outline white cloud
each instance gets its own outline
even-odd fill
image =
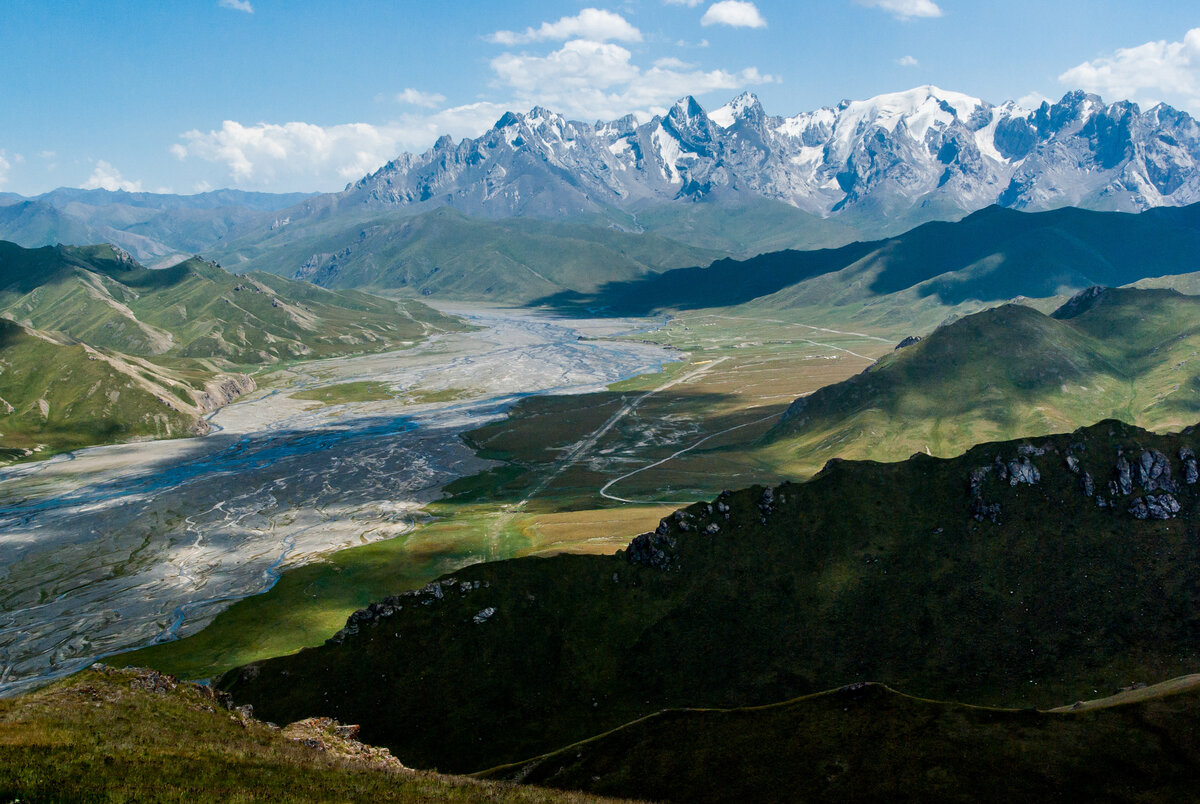
[[[700,5],[705,0],[664,0],[665,4],[670,5],[683,5],[689,7],[695,7]]]
[[[721,0],[709,7],[701,19],[701,24],[706,26],[716,24],[728,25],[734,27],[746,27],[757,28],[766,27],[766,23],[754,3],[743,0]]]
[[[491,126],[510,106],[485,101],[429,113],[405,115],[385,126],[361,123],[324,126],[302,122],[246,125],[226,120],[219,130],[185,132],[169,151],[179,159],[209,162],[224,169],[228,177],[217,180],[220,185],[281,191],[336,190],[375,170],[404,151],[427,148],[438,136],[449,135],[455,139],[477,135]],[[210,187],[207,178],[200,181]]]
[[[221,7],[253,14],[254,10],[249,0],[218,0]]]
[[[83,185],[83,189],[101,189],[112,191],[140,192],[142,188],[141,182],[126,180],[114,166],[106,161],[99,159],[91,176]]]
[[[597,41],[623,41],[638,42],[642,40],[641,32],[620,15],[610,11],[587,7],[574,17],[564,17],[553,23],[545,22],[538,28],[527,28],[524,32],[498,31],[487,36],[488,41],[503,45],[513,45],[539,41],[581,38]]]
[[[906,55],[896,60],[896,64],[903,67],[914,67],[919,66],[919,61],[914,57],[910,55]]]
[[[1195,113],[1200,113],[1200,28],[1193,28],[1187,32],[1181,42],[1154,41],[1130,48],[1117,49],[1114,54],[1077,65],[1059,76],[1059,82],[1069,86],[1100,94],[1109,100],[1128,99],[1150,104],[1163,101]]]
[[[663,112],[675,100],[684,95],[723,89],[730,90],[775,81],[774,77],[749,68],[738,71],[695,69],[676,59],[661,59],[647,70],[633,64],[631,51],[616,44],[573,40],[546,56],[506,53],[492,60],[491,65],[497,76],[497,83],[514,91],[517,109],[540,104],[573,118],[586,120],[609,119],[632,113],[644,117]]]
[[[1053,99],[1037,91],[1034,91],[1020,97],[1016,101],[1017,106],[1024,109],[1036,109],[1045,102],[1054,103]]]
[[[858,3],[864,6],[876,8],[886,11],[898,18],[904,20],[920,17],[928,18],[941,17],[943,13],[942,9],[932,0],[857,0]]]
[[[406,88],[395,96],[397,101],[402,103],[433,108],[446,101],[446,96],[436,93],[427,93],[411,88]]]
[[[399,135],[393,130],[360,123],[338,125],[327,127],[301,122],[290,122],[282,125],[262,123],[249,126],[227,119],[219,130],[204,132],[193,130],[182,134],[183,142],[173,145],[170,150],[179,159],[195,158],[224,165],[238,186],[263,186],[289,185],[298,179],[327,185],[336,176],[344,183],[358,178],[383,164],[396,154]]]
[[[492,94],[503,101],[485,100],[444,109],[412,109],[385,125],[357,124],[322,126],[304,122],[247,124],[226,120],[218,130],[185,132],[170,150],[178,159],[215,164],[227,175],[204,177],[213,184],[280,191],[336,189],[367,174],[403,152],[425,150],[438,136],[475,137],[488,129],[507,111],[521,111],[541,105],[576,120],[612,119],[631,113],[644,120],[655,114],[663,114],[678,97],[721,90],[734,91],[778,80],[751,67],[739,70],[705,69],[673,57],[663,57],[644,66],[635,63],[631,50],[612,42],[573,38],[542,53],[505,52],[490,60]],[[408,88],[396,98],[414,104],[435,104],[438,96]]]
[[[2,149],[0,149],[0,189],[3,189],[8,179],[8,173],[11,168],[11,163],[6,158],[6,152]]]

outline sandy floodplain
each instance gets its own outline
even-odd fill
[[[267,590],[282,570],[338,549],[403,534],[425,518],[420,509],[449,481],[488,468],[461,442],[460,433],[500,417],[521,397],[537,393],[580,393],[598,390],[622,378],[654,370],[678,356],[656,345],[597,339],[649,326],[650,322],[624,319],[561,319],[521,310],[441,308],[469,319],[480,331],[436,336],[411,348],[390,353],[298,364],[259,380],[264,389],[213,414],[214,432],[207,437],[100,447],[0,470],[0,695],[13,694],[46,679],[70,673],[104,655],[195,632],[232,601]],[[397,396],[390,400],[332,405],[289,398],[296,390],[366,380],[384,383]]]

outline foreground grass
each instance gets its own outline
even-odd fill
[[[121,802],[424,802],[590,802],[593,797],[407,770],[371,749],[337,742],[316,748],[287,738],[288,733],[226,709],[213,695],[200,688],[139,671],[88,671],[32,693],[0,702],[0,801],[28,803],[74,801]]]

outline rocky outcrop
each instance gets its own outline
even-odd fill
[[[397,614],[406,606],[426,606],[435,605],[452,594],[464,599],[470,593],[491,587],[489,581],[477,581],[461,580],[451,577],[445,579],[434,581],[418,589],[387,597],[353,613],[349,616],[344,627],[327,640],[325,644],[340,644],[348,637],[359,633],[363,627],[376,624]],[[492,610],[483,619],[490,618],[495,612],[495,608],[487,607],[483,611]]]
[[[634,538],[624,552],[626,560],[632,564],[639,564],[665,571],[670,571],[679,567],[679,560],[677,552],[677,536],[675,530],[687,531],[691,529],[689,517],[678,517],[682,512],[676,512],[674,528],[668,519],[663,519],[654,532],[642,534]]]
[[[1135,518],[1141,520],[1150,519],[1167,520],[1172,518],[1182,510],[1179,503],[1169,492],[1157,496],[1149,495],[1136,498],[1133,503],[1129,506],[1128,511]]]
[[[230,403],[239,397],[257,389],[256,383],[250,376],[243,374],[221,375],[206,383],[204,391],[194,395],[196,405],[202,414],[212,412]]]
[[[378,770],[395,771],[408,770],[385,748],[368,745],[357,740],[360,728],[356,725],[345,725],[329,717],[312,717],[289,724],[281,730],[281,736],[306,747],[342,761]]]

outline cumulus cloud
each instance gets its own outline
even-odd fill
[[[1180,42],[1155,41],[1129,48],[1118,49],[1113,54],[1080,64],[1059,75],[1059,81],[1067,86],[1101,94],[1110,100],[1129,99],[1148,104],[1163,101],[1195,113],[1200,113],[1200,28],[1192,28]]]
[[[943,10],[932,0],[856,0],[859,4],[869,7],[878,8],[885,11],[902,20],[907,20],[920,17],[928,18],[939,17],[943,15]]]
[[[709,7],[701,19],[701,24],[706,26],[720,24],[736,27],[742,27],[761,28],[767,25],[755,4],[746,0],[720,0]]]
[[[345,182],[356,179],[381,165],[394,155],[399,137],[397,132],[380,127],[358,123],[325,127],[303,122],[291,122],[280,125],[263,123],[249,126],[227,119],[219,130],[204,132],[193,130],[182,134],[183,142],[172,145],[171,152],[180,159],[196,158],[225,166],[236,183],[242,186],[271,186],[301,178],[321,182],[335,175]]]
[[[1034,91],[1022,96],[1016,100],[1016,104],[1023,109],[1036,109],[1045,102],[1054,103],[1053,99],[1037,91]]]
[[[896,64],[903,67],[914,67],[919,66],[919,61],[914,57],[910,55],[906,55],[896,60]]]
[[[738,71],[716,70],[704,71],[673,59],[661,59],[647,70],[633,64],[631,52],[620,45],[574,39],[546,56],[506,53],[493,59],[491,65],[500,84],[515,92],[515,106],[543,105],[573,118],[589,120],[614,118],[631,112],[644,117],[665,111],[668,105],[680,96],[773,82],[774,76],[761,74],[755,67]]]
[[[705,0],[664,0],[665,4],[670,5],[681,5],[689,7],[695,7],[700,5]]]
[[[593,8],[585,8],[577,16],[560,18],[557,22],[543,22],[539,28],[527,28],[524,32],[498,31],[486,37],[487,41],[508,46],[539,41],[558,41],[576,38],[582,38],[594,41],[621,41],[638,42],[642,40],[641,32],[620,15],[610,11]]]
[[[96,166],[88,180],[83,185],[83,189],[101,189],[112,191],[140,192],[142,188],[141,182],[128,180],[121,175],[120,171],[107,161],[101,160],[96,163]]]
[[[673,57],[662,57],[639,66],[628,48],[604,39],[572,38],[537,53],[504,51],[489,61],[492,99],[436,110],[443,97],[409,88],[395,96],[398,101],[428,108],[411,110],[384,125],[356,124],[321,126],[305,122],[244,124],[229,119],[217,130],[184,132],[170,150],[179,159],[218,165],[229,177],[218,181],[231,186],[271,190],[334,189],[368,174],[405,151],[423,150],[442,134],[457,139],[477,136],[494,124],[506,111],[519,111],[542,105],[576,120],[612,119],[630,113],[642,119],[665,112],[678,97],[722,90],[733,91],[778,80],[751,67],[738,70],[706,69]]]
[[[411,88],[407,88],[396,95],[396,100],[402,103],[433,108],[446,101],[446,96],[436,93],[427,93]]]
[[[509,107],[499,103],[479,102],[428,113],[405,115],[385,126],[362,123],[322,126],[305,122],[244,124],[226,120],[220,129],[204,132],[197,130],[187,131],[169,151],[181,160],[196,160],[220,166],[229,176],[221,184],[281,191],[322,189],[335,190],[372,172],[402,152],[428,147],[438,136],[447,135],[457,138],[477,135],[495,122]]]
[[[0,189],[3,189],[7,182],[8,178],[8,173],[11,168],[11,164],[6,158],[6,152],[2,149],[0,149]]]
[[[254,10],[249,0],[218,0],[221,7],[253,14]]]

